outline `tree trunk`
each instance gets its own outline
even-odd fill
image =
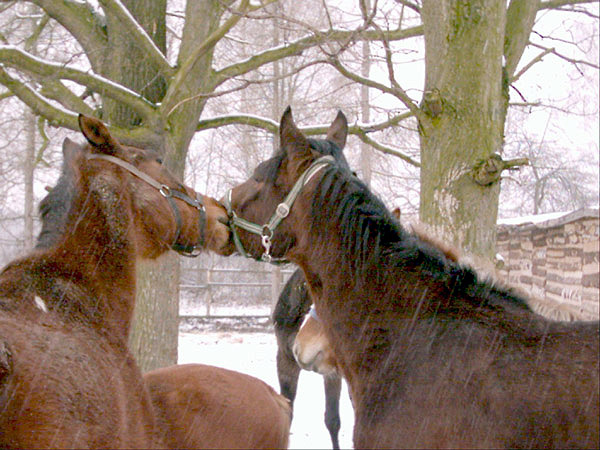
[[[178,355],[179,295],[179,257],[171,251],[155,261],[144,261],[138,265],[137,294],[135,317],[130,336],[130,348],[136,357],[142,373],[158,368],[176,364]]]
[[[478,175],[494,162],[492,155],[501,153],[508,98],[507,86],[502,65],[506,11],[506,3],[495,0],[424,0],[422,10],[426,51],[426,77],[425,90],[421,107],[427,117],[420,122],[421,158],[421,183],[420,212],[421,220],[430,226],[435,234],[461,248],[466,256],[472,256],[475,267],[491,270],[495,249],[499,187],[499,179],[482,179]]]
[[[154,261],[144,261],[138,266],[136,308],[130,339],[130,347],[140,367],[143,372],[177,363],[177,342],[179,319],[179,261],[177,255],[170,253]],[[153,65],[137,46],[123,35],[123,28],[117,19],[108,15],[107,23],[110,57],[106,58],[104,71],[111,78],[139,93],[153,103],[159,103],[166,94],[166,82]],[[122,0],[132,15],[153,40],[160,50],[166,53],[166,0]],[[107,99],[103,101],[104,116],[111,123],[132,128],[140,124],[140,119],[131,109],[120,103]],[[173,152],[168,146],[169,139],[165,135],[162,147],[154,149],[166,157],[169,153],[170,167],[179,176],[183,175],[183,161],[173,162]]]

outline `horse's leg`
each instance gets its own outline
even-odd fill
[[[341,392],[341,377],[338,375],[330,375],[324,376],[325,398],[326,402],[325,409],[325,423],[331,437],[333,449],[339,449],[339,443],[338,436],[341,425],[339,410],[339,404]]]
[[[289,400],[293,411],[293,405],[296,395],[300,370],[301,370],[293,356],[288,344],[290,340],[288,336],[283,336],[276,331],[278,347],[276,358],[277,371],[280,388],[280,393]]]

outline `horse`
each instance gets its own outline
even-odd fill
[[[215,221],[227,219],[223,208],[213,199],[201,196],[179,183],[162,165],[155,152],[121,145],[99,120],[79,115],[79,127],[88,143],[80,145],[66,138],[63,144],[64,163],[63,172],[71,175],[64,183],[73,189],[66,196],[69,205],[56,214],[67,215],[58,228],[46,227],[36,249],[6,266],[0,274],[0,448],[154,448],[165,447],[159,435],[151,400],[139,369],[127,346],[135,299],[135,267],[137,257],[154,258],[172,248],[187,252],[208,248],[218,250],[230,237]]]
[[[404,229],[366,185],[321,150],[325,147],[344,145],[348,124],[341,111],[328,129],[327,139],[309,139],[297,128],[288,107],[280,121],[280,150],[257,166],[250,179],[232,188],[223,199],[230,216],[230,245],[222,247],[224,256],[237,251],[266,262],[288,260],[303,269],[315,307],[335,354],[340,371],[348,382],[355,412],[354,444],[355,448],[505,448],[509,447],[550,448],[599,448],[599,322],[554,322],[535,313],[521,296],[481,278],[470,267],[451,261],[440,251]]]
[[[300,368],[318,373],[330,377],[339,374],[336,356],[321,322],[318,317],[315,308],[311,306],[308,313],[296,332],[291,349],[294,358]],[[414,223],[409,226],[413,233],[423,241],[441,251],[447,259],[456,263],[460,261],[460,250],[438,239],[430,234],[422,224]],[[401,212],[399,208],[394,208],[391,215],[400,221]]]
[[[252,376],[218,367],[200,364],[186,364],[157,369],[144,374],[144,380],[148,388],[156,412],[163,439],[168,448],[179,449],[209,448],[232,449],[279,449],[288,447],[289,433],[291,418],[291,408],[287,399],[277,393],[267,384]]]
[[[156,415],[160,441],[168,448],[288,448],[291,411],[288,401],[263,382],[253,377],[216,367],[199,364],[189,364],[158,369],[142,375]],[[63,238],[70,205],[75,194],[76,176],[70,163],[74,156],[67,151],[63,156],[64,163],[57,184],[42,201],[39,208],[43,226],[37,240],[36,249],[50,248]],[[210,203],[210,198],[204,198],[203,203]]]
[[[292,349],[296,340],[296,336],[312,304],[302,271],[298,268],[289,278],[280,294],[272,315],[272,320],[277,343],[276,365],[281,394],[288,399],[292,407],[296,396],[299,376],[301,368],[311,370],[301,366],[294,356]],[[333,448],[339,450],[339,432],[341,425],[339,406],[341,391],[341,377],[335,371],[324,375],[325,407],[324,421],[330,435]]]

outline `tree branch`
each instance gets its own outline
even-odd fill
[[[331,30],[324,32],[317,32],[294,41],[285,46],[269,49],[251,57],[244,61],[226,67],[216,72],[216,86],[234,77],[242,75],[258,68],[264,65],[286,57],[299,55],[306,49],[317,46],[326,42],[346,42],[351,38],[355,41],[369,40],[374,41],[381,40],[380,32],[369,30],[359,32],[353,31]],[[385,32],[385,38],[391,41],[401,40],[422,35],[423,31],[422,25],[400,30],[394,30]]]
[[[598,3],[598,0],[550,0],[548,1],[540,1],[539,3],[538,10],[549,9],[556,9],[564,6],[582,4]]]
[[[175,70],[160,50],[142,27],[137,22],[124,5],[118,0],[98,0],[102,7],[116,17],[125,29],[125,33],[138,45],[143,52],[154,64],[157,70],[166,77],[172,76]]]
[[[0,59],[4,64],[45,79],[54,80],[67,79],[80,84],[99,94],[107,96],[130,106],[138,113],[149,126],[157,125],[158,115],[153,105],[138,94],[110,80],[58,64],[43,60],[12,46],[0,46]]]
[[[570,58],[558,52],[557,52],[555,48],[547,48],[541,45],[533,43],[529,44],[538,48],[543,49],[546,54],[550,53],[572,64],[577,65],[577,64],[586,65],[595,69],[600,69],[600,66],[599,66],[588,61]]]
[[[257,116],[249,115],[229,115],[210,118],[199,121],[196,131],[200,131],[230,125],[246,125],[261,129],[274,134],[278,132],[279,128],[279,124],[272,120]],[[364,142],[372,146],[380,152],[401,158],[413,166],[420,167],[420,163],[409,156],[394,148],[379,143],[369,138],[367,134],[372,131],[383,129],[381,124],[361,126],[355,125],[348,128],[349,134],[355,135]],[[300,128],[303,133],[307,135],[322,135],[326,134],[329,126],[323,125],[322,126],[304,127]],[[386,122],[391,124],[399,121],[398,117]]]
[[[509,78],[512,78],[518,64],[528,43],[538,10],[539,0],[511,0],[507,10],[506,16],[504,50],[503,52],[505,57],[506,63],[505,67]]]
[[[11,91],[37,115],[45,118],[49,125],[79,131],[78,114],[76,114],[53,105],[28,86],[12,77],[0,65],[0,84],[4,85]],[[161,142],[159,137],[151,128],[139,126],[133,129],[127,129],[111,126],[111,133],[122,143],[128,145],[136,145],[142,147],[146,147],[150,146],[155,149],[159,142]]]
[[[57,101],[68,110],[89,115],[93,114],[92,108],[59,81],[57,80],[38,80],[42,86],[40,90],[40,94],[45,97]]]
[[[332,66],[345,77],[355,82],[381,91],[392,95],[401,100],[408,109],[409,109],[410,113],[420,119],[423,113],[403,89],[396,83],[396,86],[389,87],[370,79],[362,77],[346,69],[337,58],[332,57],[329,61]]]
[[[242,17],[244,13],[249,10],[250,0],[242,0],[239,10],[234,13],[216,30],[209,35],[188,57],[181,65],[170,84],[167,92],[161,106],[161,110],[172,112],[173,108],[173,104],[176,100],[180,90],[189,76],[193,68],[200,58],[216,45],[239,21]]]
[[[36,114],[44,117],[51,125],[68,128],[74,130],[78,130],[78,124],[77,115],[56,107],[52,105],[33,90],[24,84],[12,77],[0,65],[0,83],[7,87],[11,91],[32,110]]]
[[[48,0],[31,0],[31,2],[41,8],[53,19],[69,31],[83,48],[92,66],[96,68],[100,65],[105,53],[100,49],[107,45],[107,38],[103,20],[87,3],[72,1]]]
[[[546,50],[542,52],[535,57],[528,63],[516,74],[512,77],[511,77],[509,81],[510,83],[511,84],[515,82],[528,70],[534,65],[538,62],[542,60],[544,56],[545,56],[553,51],[553,49],[546,49]]]
[[[349,127],[349,133],[357,136],[362,141],[371,146],[382,153],[397,157],[412,165],[416,167],[421,167],[420,162],[400,151],[391,147],[387,146],[377,142],[369,137],[364,130],[357,126]]]

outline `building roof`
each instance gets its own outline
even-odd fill
[[[565,212],[557,212],[537,215],[533,215],[506,219],[498,219],[497,223],[499,231],[516,228],[550,228],[559,226],[584,218],[600,218],[599,207],[592,207],[590,208],[583,208],[578,210]]]

